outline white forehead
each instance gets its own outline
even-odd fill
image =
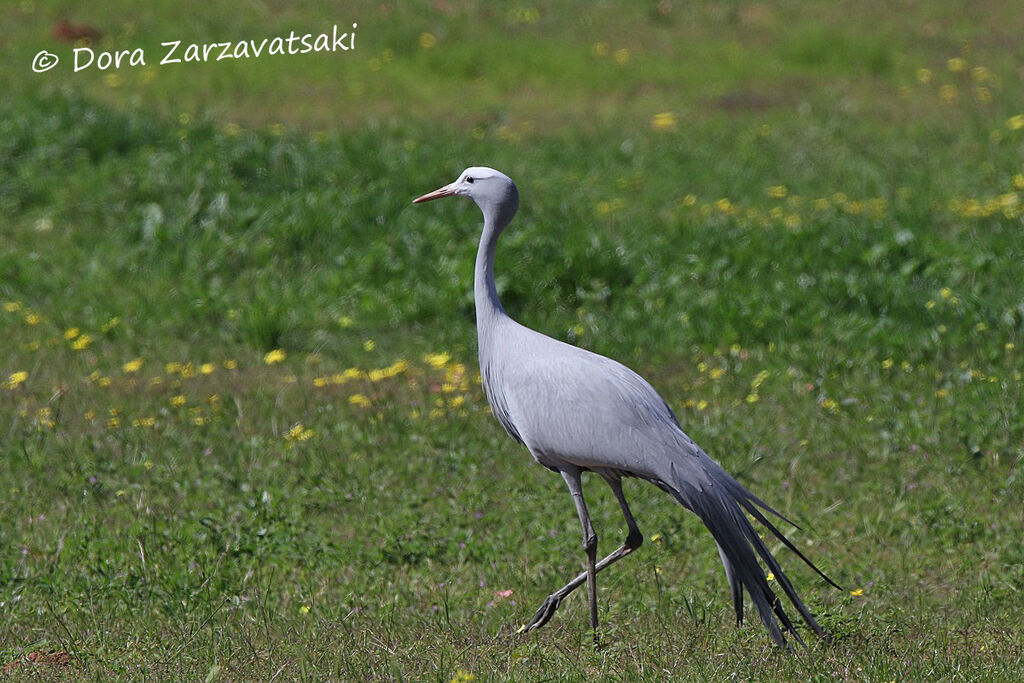
[[[466,168],[460,176],[460,180],[468,177],[472,177],[475,179],[481,179],[494,177],[498,177],[508,179],[506,175],[492,168],[480,166]]]

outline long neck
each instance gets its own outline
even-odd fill
[[[484,208],[484,225],[476,258],[474,276],[474,291],[478,336],[482,355],[489,343],[495,325],[503,319],[508,319],[499,299],[494,278],[494,259],[497,241],[501,232],[510,221],[515,212],[515,207],[492,206]]]
[[[474,294],[478,328],[490,327],[499,318],[506,315],[498,296],[494,276],[494,261],[496,246],[501,226],[496,225],[492,217],[485,214],[484,226],[476,258],[474,276]]]

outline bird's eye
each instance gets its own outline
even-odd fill
[[[466,180],[466,182],[471,184],[474,182],[474,178],[472,177],[467,177]]]

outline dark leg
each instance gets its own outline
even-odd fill
[[[643,538],[629,508],[624,496],[619,478],[603,474],[622,508],[628,530],[628,535],[623,545],[597,563],[594,568],[594,575],[641,546]],[[589,571],[584,571],[567,584],[553,594],[549,595],[530,621],[519,629],[520,634],[545,625],[551,618],[564,598],[588,580]],[[593,602],[592,625],[596,624],[596,593]],[[596,556],[596,535],[594,548]],[[582,493],[579,498],[582,502]]]
[[[586,554],[587,563],[585,575],[588,586],[590,617],[590,623],[594,632],[595,644],[597,640],[598,619],[596,587],[596,567],[597,537],[592,525],[582,492],[581,471],[577,467],[570,470],[562,470],[562,475],[573,498],[581,524],[583,533],[583,547]]]

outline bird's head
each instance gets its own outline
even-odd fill
[[[412,203],[419,203],[450,196],[466,196],[473,200],[486,216],[491,216],[503,225],[511,219],[518,206],[518,191],[512,180],[502,172],[486,167],[470,167],[463,171],[456,180],[434,191],[414,199]]]

